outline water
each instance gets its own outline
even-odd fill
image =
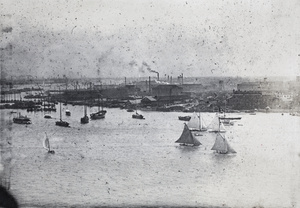
[[[42,112],[33,113],[21,112],[32,118],[32,124],[27,126],[7,123],[13,117],[8,110],[2,110],[2,141],[9,136],[11,145],[11,191],[17,198],[22,207],[47,206],[138,206],[142,205],[151,206],[201,206],[250,207],[258,206],[267,207],[300,207],[300,177],[300,117],[291,116],[287,114],[283,115],[276,113],[257,113],[257,115],[239,114],[231,114],[227,116],[242,116],[241,120],[236,121],[234,125],[227,127],[226,137],[233,148],[238,152],[234,155],[219,155],[210,150],[215,140],[215,134],[206,132],[197,137],[202,145],[196,148],[182,147],[174,143],[179,137],[183,129],[183,121],[178,120],[178,115],[190,115],[189,113],[167,112],[142,112],[146,120],[131,119],[132,114],[120,109],[109,109],[104,120],[93,120],[86,124],[80,124],[80,119],[83,115],[83,106],[63,106],[63,112],[67,108],[72,112],[71,118],[63,115],[63,119],[69,121],[71,128],[55,126],[55,122],[59,117],[59,112],[50,113],[56,119],[44,119]],[[45,136],[46,131],[52,147],[56,153],[52,155],[46,153],[42,146]],[[213,119],[214,114],[204,113],[204,119],[208,122]],[[97,108],[90,108],[89,112],[95,112]]]

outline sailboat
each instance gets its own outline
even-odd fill
[[[46,137],[44,141],[43,142],[43,146],[47,151],[48,149],[48,153],[54,154],[55,152],[55,151],[50,149],[50,144],[49,139],[46,133],[45,132],[46,136]]]
[[[87,107],[85,104],[84,109],[84,117],[81,118],[81,123],[84,124],[89,123],[89,117],[87,115]]]
[[[221,154],[236,153],[236,152],[229,144],[226,138],[222,134],[218,133],[216,137],[215,143],[214,144],[212,148],[210,149],[212,150],[216,150],[216,152]]]
[[[101,105],[101,111],[100,109],[100,105],[98,105],[98,112],[90,114],[90,118],[94,120],[99,119],[101,119],[105,118],[105,114],[108,112],[105,110],[103,110],[103,105]],[[102,99],[101,100],[102,102]]]
[[[62,120],[61,104],[61,103],[60,101],[60,120],[58,121],[56,121],[56,125],[64,127],[69,127],[69,123],[65,121]]]
[[[31,119],[29,117],[21,115],[20,111],[18,115],[18,116],[14,118],[13,117],[13,122],[19,124],[31,124]]]
[[[211,132],[226,132],[226,130],[222,122],[221,123],[218,115],[217,113],[216,115],[209,126],[208,127],[208,131]]]
[[[136,110],[136,113],[132,115],[132,118],[137,119],[145,119],[143,115],[138,113]]]
[[[206,131],[207,129],[205,124],[203,118],[199,112],[199,115],[198,115],[194,112],[193,116],[192,117],[188,123],[187,125],[190,130],[193,131]]]
[[[191,131],[188,127],[186,123],[184,123],[184,128],[182,133],[180,137],[177,141],[174,142],[176,143],[180,143],[180,145],[187,146],[198,146],[202,144],[194,137],[194,136]]]

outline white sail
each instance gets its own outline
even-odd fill
[[[193,130],[196,131],[203,131],[207,130],[206,127],[206,126],[202,117],[200,113],[199,112],[199,117],[194,111],[194,113],[187,125],[189,129],[193,131]]]
[[[225,152],[226,154],[227,150],[227,146],[225,140],[224,136],[223,138],[222,135],[218,133],[216,137],[216,139],[214,144],[212,148],[211,149],[211,150],[215,150],[219,152]]]
[[[199,121],[200,131],[206,131],[207,129],[207,128],[202,116],[201,117],[201,113],[199,113]]]
[[[219,153],[225,154],[230,153],[236,153],[236,152],[229,144],[224,135],[223,137],[219,132],[216,137],[215,143],[214,144],[212,148],[211,149],[211,150],[215,150]]]
[[[221,121],[220,123],[219,132],[226,132],[226,130],[223,123]]]
[[[198,146],[202,144],[194,137],[194,136],[189,129],[187,125],[188,124],[184,124],[184,128],[182,133],[180,137],[176,142],[177,143],[187,144],[191,144],[195,146]]]
[[[236,153],[236,152],[229,144],[226,138],[225,139],[227,146],[228,152],[226,153]]]
[[[43,146],[46,150],[50,151],[50,143],[48,138],[46,134],[46,138],[43,142]]]
[[[218,114],[216,114],[216,115],[213,119],[209,126],[207,128],[210,130],[208,131],[215,132],[226,132],[226,130],[223,124],[220,122]]]
[[[187,125],[190,130],[200,130],[200,126],[199,119],[198,115],[194,112],[194,113]]]

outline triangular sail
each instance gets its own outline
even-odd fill
[[[47,136],[47,135],[46,133],[46,138],[43,142],[43,146],[46,150],[50,151],[50,144],[49,140]]]
[[[228,153],[236,153],[236,152],[229,144],[227,140],[224,136],[219,133],[218,133],[216,137],[215,143],[214,144],[212,148],[211,149],[211,150],[215,150],[219,153],[227,154]]]
[[[213,119],[211,123],[210,123],[208,127],[210,130],[210,131],[214,131],[218,132],[220,127],[219,124],[219,118],[217,114]]]
[[[199,126],[200,127],[199,119],[198,115],[194,112],[194,113],[187,125],[188,129],[193,130],[200,130]]]
[[[222,132],[226,132],[226,130],[223,123],[221,121],[220,124],[219,131]]]
[[[216,137],[215,143],[214,144],[212,148],[211,149],[211,150],[215,150],[219,152],[227,152],[228,149],[227,148],[226,142],[224,137],[220,134],[218,133]]]
[[[226,138],[225,139],[225,140],[227,147],[228,150],[227,153],[236,153],[236,152],[229,144]]]
[[[223,124],[220,122],[218,114],[216,114],[216,115],[213,119],[209,126],[208,127],[209,131],[214,132],[226,132],[226,130]]]
[[[182,133],[180,137],[176,142],[177,143],[189,144],[193,144],[195,146],[199,146],[201,144],[194,136],[189,129],[187,125],[188,124],[184,124],[184,128]]]

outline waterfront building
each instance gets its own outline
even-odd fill
[[[176,85],[159,85],[153,88],[152,89],[152,94],[155,96],[160,97],[165,96],[170,97],[175,96],[182,95],[183,89],[183,88]]]

